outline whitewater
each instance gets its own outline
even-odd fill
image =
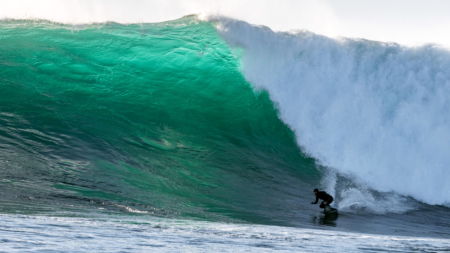
[[[446,153],[450,144],[449,92],[450,86],[450,52],[444,46],[429,44],[414,47],[392,43],[350,38],[332,38],[305,30],[278,31],[222,15],[188,15],[173,21],[123,24],[112,22],[69,24],[41,19],[5,18],[0,23],[0,169],[2,248],[8,251],[122,251],[274,251],[360,252],[365,251],[445,251],[449,249],[450,159]],[[314,188],[323,189],[334,196],[339,215],[324,216],[312,202]]]
[[[355,39],[345,39],[335,40],[308,32],[277,33],[234,20],[219,18],[219,33],[233,46],[245,48],[242,57],[243,71],[246,78],[256,89],[267,90],[280,113],[280,117],[296,134],[297,141],[304,151],[319,160],[322,165],[336,169],[343,173],[357,176],[369,185],[381,191],[393,191],[430,204],[445,204],[450,202],[450,169],[450,158],[447,151],[450,141],[450,119],[447,113],[450,107],[450,101],[447,95],[450,91],[450,54],[448,50],[433,45],[411,48],[392,43],[384,43]]]

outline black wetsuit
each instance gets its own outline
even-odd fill
[[[325,208],[325,206],[329,206],[333,201],[333,197],[325,192],[326,191],[319,191],[316,196],[316,201],[312,203],[315,204],[317,204],[319,199],[323,200],[323,201],[320,206],[320,208]],[[326,204],[322,203],[326,201],[327,202]]]

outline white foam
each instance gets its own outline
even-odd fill
[[[298,143],[305,152],[316,158],[325,166],[336,168],[339,172],[354,175],[375,189],[381,191],[394,191],[430,204],[441,204],[450,202],[450,149],[450,52],[432,45],[414,48],[403,47],[395,44],[384,44],[371,41],[346,39],[336,40],[306,32],[290,33],[274,33],[269,29],[253,26],[243,22],[218,17],[218,31],[231,46],[244,48],[242,59],[243,73],[256,89],[263,89],[268,91],[273,102],[278,107],[281,119],[295,132]]]
[[[360,213],[358,212],[369,213],[381,214],[392,213],[403,213],[410,210],[414,209],[413,205],[407,202],[406,198],[393,193],[389,194],[384,194],[380,197],[375,197],[373,193],[366,189],[358,187],[359,188],[350,188],[343,191],[340,193],[341,199],[337,204],[338,209],[344,211],[349,212]]]
[[[319,170],[321,170],[324,176],[322,177],[321,184],[321,189],[323,189],[329,194],[335,198],[331,205],[341,211],[355,213],[371,213],[375,214],[398,213],[403,213],[417,208],[417,204],[413,203],[406,198],[393,192],[382,193],[371,190],[369,186],[359,179],[350,177],[347,175],[341,176],[341,180],[338,180],[338,176],[336,170],[331,168],[323,168],[319,166]]]
[[[363,250],[370,251],[410,251],[414,249],[418,251],[431,252],[446,250],[450,245],[449,240],[419,237],[365,234],[341,231],[330,227],[323,229],[313,229],[245,224],[226,224],[222,223],[168,219],[142,216],[138,218],[119,216],[80,218],[6,215],[0,215],[0,224],[2,228],[2,249],[7,252],[15,252],[25,248],[30,251],[75,252],[111,252],[115,251],[138,252],[282,252],[359,252]]]

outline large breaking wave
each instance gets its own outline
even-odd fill
[[[247,80],[257,89],[267,90],[279,111],[281,119],[295,132],[297,141],[304,151],[317,159],[322,165],[338,170],[341,174],[355,176],[369,186],[380,191],[393,191],[430,204],[444,204],[450,202],[450,158],[448,154],[450,143],[450,52],[437,46],[406,47],[391,43],[384,43],[359,39],[332,39],[305,31],[286,33],[277,33],[269,29],[222,17],[208,18],[217,23],[218,31],[231,46],[242,49],[242,70]]]
[[[0,187],[3,193],[0,200],[5,203],[20,202],[49,205],[55,208],[87,207],[164,216],[202,217],[211,220],[234,219],[256,222],[286,221],[290,224],[308,220],[318,209],[309,204],[313,198],[311,190],[321,185],[335,196],[338,209],[383,214],[389,212],[402,213],[415,207],[409,196],[429,204],[442,204],[449,201],[446,166],[450,163],[445,154],[449,141],[448,117],[445,113],[448,106],[448,52],[435,46],[409,48],[370,41],[345,39],[335,40],[308,32],[276,33],[267,28],[221,17],[205,22],[193,15],[178,20],[152,24],[129,24],[107,23],[73,26],[39,20],[4,20],[0,25],[4,36],[0,38],[0,124]]]

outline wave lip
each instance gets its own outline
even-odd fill
[[[419,47],[404,47],[397,44],[351,39],[332,39],[305,31],[293,33],[281,33],[223,17],[212,17],[218,24],[219,33],[232,47],[244,49],[242,56],[242,70],[246,78],[257,89],[268,90],[272,101],[277,105],[282,120],[296,133],[297,141],[304,151],[319,160],[322,165],[337,169],[340,173],[354,175],[375,189],[386,192],[393,191],[430,204],[444,204],[450,202],[450,169],[450,157],[448,153],[450,145],[450,117],[448,113],[450,106],[450,52],[434,45],[426,45]]]

